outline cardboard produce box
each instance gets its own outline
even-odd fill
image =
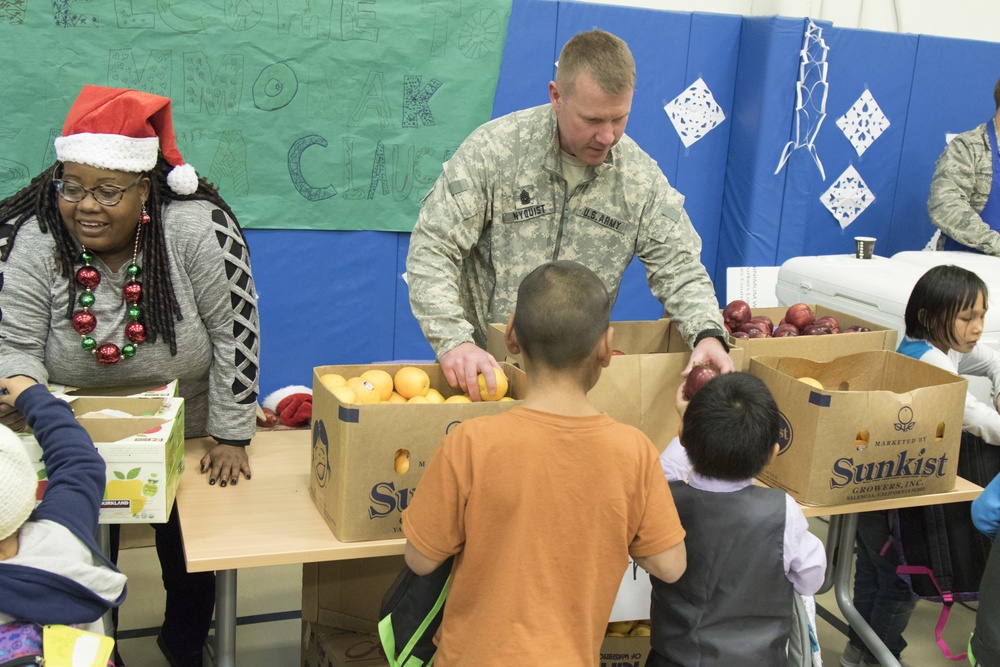
[[[825,361],[839,357],[865,351],[896,350],[898,334],[895,328],[883,326],[821,305],[808,304],[816,317],[834,316],[840,325],[841,333],[826,335],[747,339],[730,337],[730,346],[743,350],[742,363],[737,369],[747,371],[752,358],[760,356],[786,356]],[[788,307],[752,308],[752,316],[762,315],[770,317],[775,327],[785,315]],[[843,333],[851,325],[860,325],[870,328],[871,332]]]
[[[302,604],[302,619],[328,627],[377,635],[380,605],[383,597],[404,566],[403,555],[377,557],[303,564]]]
[[[605,636],[600,649],[600,667],[644,667],[651,649],[650,637],[636,636],[619,637]]]
[[[449,386],[439,364],[400,364],[315,367],[313,379],[312,454],[310,493],[320,512],[336,537],[343,541],[377,540],[402,537],[401,516],[431,456],[446,433],[463,420],[500,413],[515,405],[527,390],[524,372],[509,364],[501,364],[509,383],[508,394],[516,401],[436,404],[343,404],[318,379],[329,372],[350,378],[372,369],[382,369],[393,375],[402,366],[416,366],[428,372],[432,386],[447,397],[458,392]],[[396,461],[401,456],[409,460],[405,470],[397,470]]]
[[[780,452],[758,477],[768,485],[784,489],[802,504],[829,505],[950,491],[955,485],[967,383],[964,378],[895,352],[875,351],[849,355],[825,362],[789,357],[759,357],[751,359],[750,372],[763,380],[773,394],[781,413]],[[826,389],[820,390],[797,379],[803,377],[816,378]]]
[[[165,523],[173,504],[183,468],[184,438],[184,404],[182,398],[159,398],[89,397],[67,397],[78,421],[90,435],[107,466],[107,483],[100,513],[100,522],[105,524],[128,523]],[[48,482],[42,457],[42,449],[29,431],[19,435],[34,465],[39,481],[37,498],[40,502]],[[101,410],[113,410],[126,416],[106,416]]]
[[[609,366],[602,370],[601,377],[588,396],[593,405],[617,421],[639,428],[655,445],[661,453],[678,432],[680,420],[674,407],[676,392],[683,379],[680,374],[687,366],[691,352],[674,324],[668,318],[658,320],[611,322],[614,329],[613,346],[624,354],[614,356]],[[506,360],[511,363],[520,363],[520,355],[508,355],[504,338],[506,324],[491,324],[488,332],[487,351],[499,361]],[[730,354],[738,370],[743,364],[743,351],[734,347]]]
[[[173,380],[165,384],[152,386],[148,385],[135,385],[111,387],[92,387],[83,389],[64,385],[49,384],[48,388],[52,393],[69,397],[83,396],[94,397],[100,396],[105,397],[163,398],[172,398],[178,396],[178,380]]]
[[[301,663],[302,667],[388,667],[389,663],[381,646],[380,638],[376,635],[344,631],[304,621],[302,632],[302,640]]]

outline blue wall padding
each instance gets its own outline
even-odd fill
[[[318,365],[360,363],[392,358],[395,322],[397,233],[359,231],[245,230],[250,248],[253,273],[258,294],[261,326],[261,396],[288,385],[312,385],[312,368]]]
[[[889,254],[904,250],[922,248],[936,231],[929,219],[926,203],[936,160],[946,146],[945,133],[963,133],[989,120],[997,110],[992,94],[1000,72],[1000,43],[920,36],[913,69],[905,136],[902,144],[896,200],[885,253]]]
[[[792,256],[849,253],[853,251],[855,235],[865,235],[887,240],[896,193],[898,169],[909,104],[910,78],[917,47],[917,35],[889,34],[858,30],[826,28],[823,33],[829,49],[827,114],[816,140],[817,151],[825,170],[825,180],[810,159],[791,162],[785,182],[783,215],[781,225],[781,242],[776,264]],[[873,203],[848,227],[843,228],[821,201],[822,194],[852,165],[875,195]],[[891,124],[860,156],[836,122],[850,109],[867,88]],[[885,254],[887,247],[879,247],[880,253]]]
[[[514,0],[512,7],[493,107],[493,118],[518,110],[547,103],[549,99],[547,85],[555,76],[555,63],[558,57],[558,48],[556,42],[556,28],[560,3],[549,0]]]
[[[718,294],[723,294],[726,267],[731,266],[773,265],[777,252],[785,171],[774,174],[785,144],[795,137],[794,124],[795,89],[805,20],[772,17],[743,18],[739,39],[739,51],[730,134],[716,267],[713,277]]]

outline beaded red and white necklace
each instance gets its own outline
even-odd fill
[[[80,256],[83,266],[76,272],[75,281],[85,289],[79,296],[78,301],[82,309],[75,312],[72,317],[72,327],[83,337],[81,343],[82,349],[93,354],[98,362],[104,365],[113,365],[123,358],[129,359],[135,355],[138,345],[146,340],[145,326],[140,320],[142,316],[142,309],[139,303],[142,297],[142,289],[139,277],[141,270],[137,263],[137,258],[142,224],[137,226],[133,257],[126,270],[129,278],[123,288],[123,295],[127,308],[128,322],[125,327],[125,335],[129,342],[119,348],[115,343],[106,342],[99,344],[89,335],[97,327],[97,319],[90,310],[96,300],[93,291],[101,282],[101,272],[91,265],[95,255],[84,246]]]

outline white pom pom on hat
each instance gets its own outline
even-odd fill
[[[37,484],[37,478],[24,446],[18,437],[7,427],[0,425],[0,541],[15,533],[28,518],[34,508]]]
[[[171,100],[162,96],[135,90],[86,85],[78,95],[66,117],[62,135],[54,140],[58,161],[82,163],[99,168],[130,172],[149,171],[156,165],[158,150],[173,168],[167,178],[168,185],[175,193],[185,195],[194,193],[198,186],[197,174],[192,166],[185,163],[177,147],[172,121]]]

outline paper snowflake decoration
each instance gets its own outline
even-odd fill
[[[874,202],[875,196],[853,166],[849,166],[821,197],[821,202],[834,216],[842,228],[846,228]]]
[[[836,123],[860,156],[874,143],[889,126],[890,122],[868,89],[866,89],[845,114],[838,119]]]
[[[827,58],[829,49],[824,40],[822,28],[809,19],[800,56],[799,75],[796,87],[795,137],[785,145],[774,174],[780,172],[794,150],[805,148],[812,157],[820,173],[821,178],[825,181],[825,172],[815,144],[815,140],[826,116],[826,104],[829,85],[827,80],[828,68]]]
[[[692,85],[666,105],[664,109],[685,147],[689,147],[702,138],[726,119],[722,109],[703,80],[699,77]]]

